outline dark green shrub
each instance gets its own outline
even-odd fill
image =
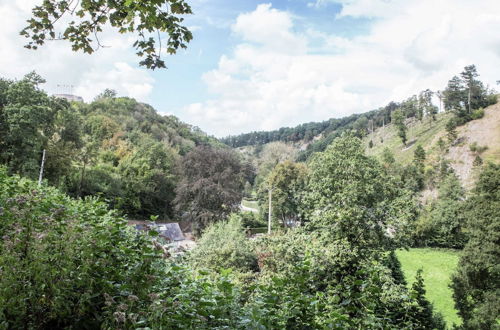
[[[473,166],[480,166],[484,163],[483,162],[482,158],[478,155],[475,156],[477,157],[475,157],[473,162]]]
[[[474,153],[480,154],[487,150],[488,148],[488,146],[481,146],[476,143],[478,142],[474,142],[469,145],[469,147],[470,151]]]
[[[415,281],[412,285],[411,292],[412,297],[418,302],[418,306],[413,317],[417,318],[420,322],[422,329],[446,329],[446,324],[441,314],[434,312],[433,306],[425,297],[426,292],[424,282],[422,275],[422,269],[418,269],[416,276]]]
[[[256,228],[265,227],[267,226],[267,222],[261,217],[259,213],[251,212],[239,212],[237,216],[241,219],[243,228]]]
[[[401,264],[394,251],[390,251],[384,260],[383,264],[389,269],[390,269],[392,277],[394,278],[395,283],[399,284],[406,285],[407,283],[405,279],[404,274],[401,267]]]
[[[496,94],[490,93],[486,98],[486,102],[485,106],[496,104],[498,100],[498,95]]]
[[[463,321],[463,329],[497,329],[499,324],[500,306],[500,202],[500,165],[488,164],[483,170],[472,196],[466,202],[465,214],[467,219],[466,229],[470,238],[464,249],[455,273],[452,277],[452,287],[456,308]]]
[[[457,130],[456,132],[456,127],[459,126],[458,119],[455,117],[453,117],[448,120],[445,126],[445,127],[447,134],[448,140],[451,144],[452,143],[457,139],[458,135]]]

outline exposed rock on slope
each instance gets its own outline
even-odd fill
[[[470,149],[470,145],[476,142],[478,146],[487,146],[486,151],[480,156],[486,161],[491,161],[496,163],[500,163],[500,102],[485,109],[485,116],[481,119],[472,121],[463,126],[458,128],[457,132],[461,142],[458,144],[449,148],[449,151],[446,156],[456,173],[460,178],[464,187],[468,189],[472,188],[475,181],[476,172],[473,163],[476,155]]]

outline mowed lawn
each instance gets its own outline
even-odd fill
[[[442,314],[449,328],[454,324],[461,324],[461,321],[456,312],[452,295],[452,291],[449,287],[451,275],[454,271],[457,265],[459,257],[459,252],[451,250],[426,248],[415,248],[408,251],[402,250],[397,251],[397,256],[401,263],[404,274],[409,285],[414,282],[415,276],[418,269],[422,268],[427,297],[433,304],[436,310]]]

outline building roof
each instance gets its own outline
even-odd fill
[[[59,98],[65,99],[69,101],[83,102],[84,101],[82,97],[76,95],[68,94],[55,94],[52,96]]]
[[[172,241],[180,241],[185,239],[185,238],[182,232],[178,223],[169,223],[165,224],[157,224],[156,228],[160,235]]]

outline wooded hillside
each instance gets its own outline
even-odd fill
[[[34,72],[15,82],[0,78],[0,164],[5,164],[10,172],[34,179],[38,179],[43,150],[47,150],[43,179],[74,197],[101,196],[114,207],[135,218],[147,218],[151,215],[157,215],[164,219],[173,216],[172,202],[175,197],[175,187],[180,178],[178,163],[180,158],[199,145],[224,146],[197,128],[184,123],[174,116],[161,116],[150,106],[130,98],[118,97],[112,90],[106,90],[91,103],[71,102],[50,96],[41,89],[44,80]]]

